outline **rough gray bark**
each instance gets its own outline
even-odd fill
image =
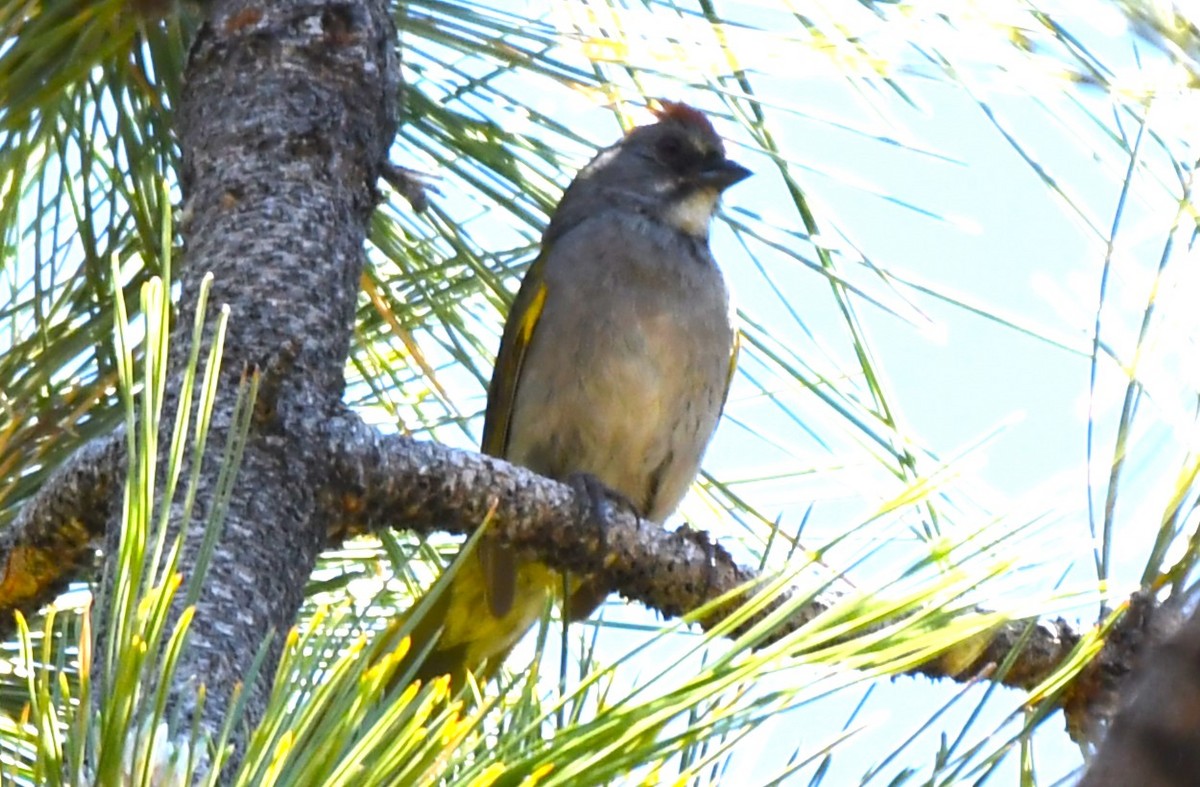
[[[1141,658],[1117,714],[1097,755],[1080,783],[1080,787],[1189,787],[1200,783],[1200,610],[1197,610],[1177,631],[1158,646],[1148,649]],[[1177,622],[1173,615],[1168,615],[1167,627]]]
[[[267,632],[275,633],[263,672],[247,690],[246,719],[252,726],[263,713],[283,638],[302,601],[303,589],[331,525],[315,497],[324,463],[303,435],[341,410],[344,362],[348,354],[369,218],[377,202],[376,186],[397,128],[398,65],[395,30],[383,0],[217,0],[191,48],[177,119],[186,221],[181,315],[172,347],[170,390],[178,392],[193,318],[190,312],[204,274],[214,273],[211,303],[228,305],[230,313],[218,398],[193,521],[172,523],[186,530],[182,570],[188,576],[204,536],[203,522],[213,506],[220,452],[230,431],[239,380],[248,367],[266,370],[270,390],[251,434],[170,697],[172,709],[194,714],[197,683],[206,684],[209,698],[198,714],[201,731],[215,736],[224,721],[231,689],[244,678]]]

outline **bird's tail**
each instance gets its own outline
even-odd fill
[[[513,647],[540,617],[559,580],[557,574],[540,563],[526,561],[518,565],[515,601],[503,617],[494,617],[487,602],[484,567],[475,550],[474,538],[463,549],[443,576],[406,611],[396,618],[376,641],[375,647],[390,650],[405,636],[410,637],[410,647],[394,674],[394,682],[428,681],[440,675],[448,674],[455,689],[462,687],[469,672],[482,684],[494,675]]]

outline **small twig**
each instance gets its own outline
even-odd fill
[[[429,183],[433,176],[413,169],[399,166],[389,162],[385,162],[381,174],[382,178],[398,193],[408,201],[416,213],[420,213],[428,209],[428,192],[441,195],[437,188]]]

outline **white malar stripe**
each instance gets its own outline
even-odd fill
[[[670,206],[666,212],[665,218],[669,223],[688,235],[706,239],[710,221],[715,211],[720,195],[716,189],[708,188],[701,188]]]

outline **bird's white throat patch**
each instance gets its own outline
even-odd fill
[[[688,235],[702,238],[707,237],[709,224],[720,196],[719,190],[709,188],[702,188],[694,191],[669,206],[665,215],[666,221]]]

